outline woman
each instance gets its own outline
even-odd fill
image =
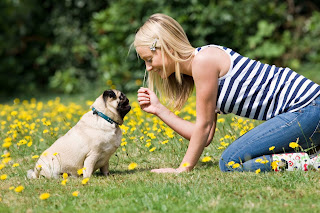
[[[153,14],[139,30],[135,36],[134,45],[139,56],[145,61],[146,69],[149,73],[149,88],[139,88],[138,93],[138,101],[143,111],[156,115],[175,131],[182,136],[190,141],[187,151],[178,169],[170,168],[153,169],[152,172],[163,173],[177,173],[193,169],[205,147],[209,145],[214,135],[217,117],[217,112],[226,113],[232,113],[242,116],[266,121],[241,137],[231,144],[222,154],[219,165],[222,171],[230,171],[235,169],[227,165],[230,161],[242,165],[234,170],[253,171],[257,169],[270,170],[272,161],[272,153],[293,152],[288,143],[300,139],[299,144],[304,149],[320,144],[319,122],[320,118],[320,86],[287,68],[280,68],[261,63],[242,56],[228,48],[214,45],[210,45],[198,48],[192,47],[182,27],[172,18],[163,14]],[[194,85],[196,90],[196,112],[197,116],[195,124],[180,118],[163,105],[159,101],[152,89],[156,88],[160,95],[163,95],[169,99],[177,110],[182,107],[192,92]],[[258,162],[256,158],[264,158],[265,165]],[[271,145],[275,147],[273,151],[268,150]],[[185,168],[181,165],[190,165]]]

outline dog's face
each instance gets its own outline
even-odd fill
[[[112,111],[111,107],[112,108],[116,110],[122,121],[125,116],[131,109],[128,98],[120,91],[116,90],[105,90],[102,96],[105,102],[106,108]],[[121,122],[120,122],[121,124],[123,123]]]

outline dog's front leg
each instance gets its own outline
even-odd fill
[[[109,160],[108,160],[103,167],[100,168],[101,173],[105,176],[108,176],[109,174]]]
[[[83,173],[83,176],[84,178],[91,177],[92,173],[94,172],[94,168],[98,158],[98,155],[96,155],[92,154],[94,155],[90,155],[85,159],[84,164],[85,171],[84,169]]]

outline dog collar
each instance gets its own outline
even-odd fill
[[[107,116],[101,112],[100,112],[93,107],[92,108],[93,114],[97,114],[99,116],[103,118],[107,121],[112,124],[115,123],[116,125],[120,125],[119,124]]]

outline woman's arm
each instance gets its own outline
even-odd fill
[[[190,137],[190,142],[186,153],[178,169],[167,168],[152,170],[154,172],[160,173],[189,171],[193,169],[200,157],[204,148],[208,143],[209,138],[212,133],[213,136],[216,120],[216,113],[215,113],[218,89],[218,79],[220,74],[221,66],[230,60],[226,55],[222,55],[222,51],[215,48],[207,48],[198,53],[193,62],[192,67],[192,75],[194,79],[196,90],[196,104],[197,116],[196,123],[192,125],[190,122],[184,121],[176,116],[171,112],[162,106],[153,102],[153,96],[140,96],[140,100],[139,102],[144,111],[157,115],[176,131],[180,134],[187,138]],[[186,167],[183,165],[189,165]]]
[[[197,114],[196,123],[190,139],[189,145],[186,153],[180,165],[179,170],[182,171],[191,171],[198,161],[201,154],[202,154],[203,150],[206,145],[211,131],[213,126],[215,126],[216,116],[215,110],[218,92],[218,81],[220,68],[219,65],[221,63],[220,59],[217,54],[211,54],[212,49],[208,48],[199,53],[194,60],[192,68],[192,74],[194,79],[196,90],[196,108]],[[187,164],[189,167],[182,167]]]

